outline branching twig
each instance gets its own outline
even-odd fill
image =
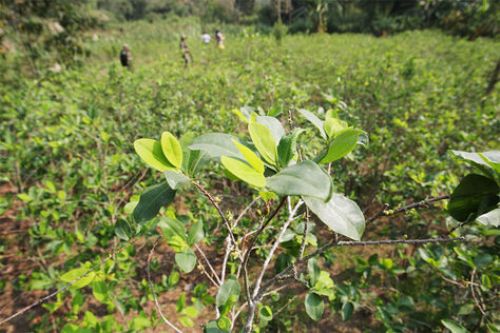
[[[161,307],[158,301],[155,290],[154,289],[154,285],[151,278],[150,269],[150,263],[154,254],[154,251],[157,244],[160,239],[160,237],[158,237],[154,243],[148,256],[146,269],[147,271],[147,276],[149,284],[150,289],[155,303],[155,306],[157,310],[165,324],[166,324],[177,333],[182,333],[182,331],[166,318],[161,309]]]
[[[220,207],[215,200],[211,194],[201,185],[195,181],[193,181],[193,184],[199,189],[201,193],[207,197],[214,207],[215,207],[223,221],[226,226],[227,229],[234,246],[236,246],[236,240],[232,231],[232,228],[229,222]]]
[[[434,202],[449,199],[449,195],[443,195],[441,196],[428,198],[415,203],[410,204],[402,207],[398,209],[392,211],[388,211],[386,206],[383,207],[385,208],[373,216],[367,219],[368,223],[373,221],[377,219],[382,216],[390,216],[395,215],[406,212],[409,210],[426,206]]]
[[[236,227],[240,221],[246,214],[251,208],[252,206],[260,200],[260,196],[257,196],[256,198],[245,207],[234,221],[233,226],[234,227]]]
[[[216,281],[217,281],[216,285],[221,285],[221,280],[220,280],[218,275],[208,259],[202,249],[196,244],[195,243],[195,248],[200,254],[209,268],[211,272],[214,276]]]

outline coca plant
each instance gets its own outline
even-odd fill
[[[252,331],[257,313],[261,322],[272,320],[274,309],[265,304],[265,297],[281,290],[290,278],[302,283],[308,290],[304,303],[306,313],[315,321],[322,317],[326,303],[335,299],[333,280],[327,270],[322,270],[317,257],[333,246],[365,245],[371,242],[361,242],[366,221],[362,211],[355,201],[336,191],[335,178],[331,176],[332,163],[347,156],[361,143],[366,142],[367,135],[360,129],[354,128],[328,112],[323,120],[306,110],[299,110],[300,114],[316,127],[321,143],[320,147],[301,139],[305,130],[300,128],[292,128],[287,132],[281,122],[275,117],[253,114],[239,115],[247,124],[249,138],[222,133],[208,133],[190,140],[179,140],[169,132],[162,133],[159,140],[144,138],[135,141],[134,146],[137,153],[147,165],[164,174],[165,181],[149,188],[142,194],[133,214],[136,221],[142,223],[155,217],[163,207],[173,202],[176,196],[195,190],[206,197],[216,210],[224,228],[219,229],[225,239],[225,246],[213,249],[222,260],[218,266],[210,262],[200,245],[206,239],[203,223],[184,223],[173,214],[161,219],[158,224],[166,242],[175,252],[175,263],[182,272],[191,273],[198,264],[206,277],[217,289],[213,320],[204,325],[206,330],[212,332],[226,332],[242,326],[244,332]],[[201,178],[215,170],[223,170],[223,177],[245,183],[256,195],[256,199],[248,198],[248,204],[241,207],[241,213],[234,217],[222,209],[219,199],[202,186]],[[310,218],[312,214],[331,230],[330,240],[319,246]],[[258,201],[264,202],[269,208],[265,214],[250,214],[256,220],[242,228],[242,219],[256,207]],[[284,259],[279,253],[292,239],[298,244]],[[263,260],[256,263],[256,244],[263,244],[258,251]],[[180,330],[162,314],[163,321],[176,331]],[[455,199],[455,207],[467,210],[462,204]],[[487,211],[497,204],[493,198]],[[223,168],[213,167],[212,160]],[[437,241],[457,240],[441,238]]]

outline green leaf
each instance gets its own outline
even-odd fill
[[[191,183],[191,179],[183,174],[184,173],[173,171],[166,171],[165,170],[164,175],[168,184],[171,189],[176,190],[181,188],[184,186],[186,186]]]
[[[363,132],[362,130],[349,128],[340,132],[329,145],[326,155],[322,158],[321,163],[329,163],[337,160],[345,156],[354,150],[358,142],[358,138]]]
[[[183,153],[182,148],[180,143],[174,135],[169,132],[163,132],[161,136],[161,147],[164,155],[170,163],[178,169],[182,167]]]
[[[92,293],[96,300],[102,303],[106,303],[107,302],[109,298],[107,285],[105,281],[94,281],[92,284]]]
[[[445,327],[451,331],[451,333],[468,333],[469,331],[464,327],[458,323],[452,320],[448,319],[443,319],[445,320],[441,320],[441,322]]]
[[[271,177],[267,179],[267,187],[275,193],[283,195],[300,195],[316,197],[325,200],[329,197],[331,188],[331,182],[330,178],[317,164],[309,160],[299,163],[288,167]]]
[[[201,136],[193,140],[193,143],[189,147],[190,149],[195,150],[200,150],[204,152],[211,158],[219,158],[222,156],[226,156],[236,158],[244,158],[239,151],[233,143],[234,138],[231,135],[222,133],[210,133]]]
[[[277,152],[278,150],[278,167],[287,167],[291,160],[293,159],[296,152],[296,146],[297,140],[299,135],[305,131],[303,129],[299,129],[290,134],[282,137],[278,145]]]
[[[313,287],[315,285],[319,277],[320,273],[320,268],[318,265],[317,260],[316,258],[312,258],[308,260],[308,262],[307,266],[310,282],[310,283]]]
[[[185,252],[175,253],[175,261],[178,266],[179,266],[180,270],[186,273],[189,273],[195,268],[196,264],[196,256],[193,250],[189,249]]]
[[[313,293],[309,292],[306,297],[305,300],[305,304],[306,312],[309,316],[309,317],[315,321],[317,321],[321,319],[323,315],[324,311],[324,305],[323,301],[320,296]]]
[[[254,187],[261,188],[265,186],[266,182],[264,175],[258,172],[246,163],[236,159],[230,157],[222,156],[221,158],[221,162],[226,169],[233,175]]]
[[[500,172],[500,151],[496,150],[476,153],[472,152],[469,152],[452,150],[451,152],[458,157],[468,162],[472,165],[487,173],[491,174],[491,171],[498,173]]]
[[[327,136],[324,129],[324,122],[311,112],[304,109],[300,109],[299,112],[303,116],[317,128],[320,132],[321,137],[326,140]]]
[[[451,216],[458,221],[463,222],[470,220],[473,220],[479,216],[495,209],[499,199],[498,195],[499,191],[499,188],[495,181],[485,176],[474,174],[469,174],[464,178],[453,192],[448,203],[448,210]]]
[[[115,225],[115,233],[117,237],[121,239],[126,241],[129,240],[131,235],[132,235],[132,230],[126,220],[121,219],[120,218]]]
[[[334,138],[340,133],[348,127],[347,123],[337,118],[327,117],[324,123],[324,129],[326,134],[330,139]]]
[[[271,165],[274,166],[276,165],[277,150],[277,145],[273,136],[270,130],[266,126],[256,122],[250,121],[248,128],[252,141],[263,159]]]
[[[336,232],[355,240],[360,240],[365,228],[365,219],[361,210],[357,204],[343,195],[337,193],[332,195],[331,199],[327,202],[325,202],[316,198],[303,196],[303,198],[306,204],[317,217],[331,229]]]
[[[96,273],[90,269],[90,265],[85,265],[81,267],[71,270],[60,277],[61,281],[72,284],[71,288],[75,289],[79,289],[84,287],[91,283],[96,277]]]
[[[166,181],[148,188],[142,193],[140,197],[139,202],[135,208],[133,214],[135,220],[139,223],[145,222],[152,219],[157,215],[161,208],[173,202],[175,195],[175,190],[172,190],[168,185]]]
[[[166,158],[163,153],[161,143],[156,140],[144,138],[143,139],[139,139],[134,142],[134,148],[136,152],[146,164],[155,169],[159,171],[175,170],[175,168]]]
[[[204,152],[200,150],[192,150],[188,148],[184,149],[185,155],[183,169],[189,176],[194,176],[200,168],[200,167],[204,165],[207,160],[207,154]]]
[[[198,222],[192,225],[188,236],[188,244],[193,245],[198,242],[202,240],[204,237],[203,223],[199,220]]]
[[[204,333],[229,333],[229,331],[221,330],[218,326],[217,321],[211,321],[207,323],[204,328]]]
[[[285,134],[285,131],[281,123],[277,118],[268,116],[257,116],[256,119],[257,123],[261,124],[267,127],[270,131],[274,139],[276,146],[278,143]]]
[[[320,271],[316,281],[314,285],[313,286],[313,290],[316,294],[326,296],[328,297],[330,301],[334,300],[335,298],[334,287],[334,283],[330,276],[328,272],[324,271]]]
[[[240,286],[237,280],[233,278],[228,278],[220,287],[216,296],[216,303],[217,307],[225,306],[228,301],[232,300],[236,301],[239,297],[240,293]]]
[[[224,316],[222,316],[217,320],[217,324],[218,328],[224,331],[230,331],[231,329],[231,321],[228,317]]]
[[[261,320],[267,321],[271,321],[273,317],[273,313],[271,308],[270,307],[266,305],[266,306],[261,307],[259,311],[259,316]]]
[[[489,226],[498,227],[500,226],[500,208],[495,208],[497,209],[492,210],[489,212],[478,217],[477,220],[481,224]]]
[[[232,141],[243,156],[247,163],[251,166],[260,174],[264,174],[265,168],[264,164],[260,158],[251,150],[247,147],[235,140]]]
[[[353,304],[350,302],[344,302],[342,306],[342,313],[341,311],[342,320],[345,321],[349,320],[351,318],[354,308]]]

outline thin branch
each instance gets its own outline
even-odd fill
[[[212,195],[201,185],[195,181],[193,181],[193,184],[199,189],[201,193],[205,195],[216,209],[218,212],[224,223],[225,224],[229,234],[232,242],[236,247],[236,240],[232,231],[231,225],[230,224],[220,207],[216,202]]]
[[[379,212],[373,216],[367,219],[368,223],[373,221],[383,216],[390,216],[395,215],[406,212],[412,209],[423,207],[425,207],[434,202],[449,199],[450,195],[444,195],[436,197],[432,197],[404,206],[395,210],[387,210],[385,205],[384,209]]]
[[[306,241],[308,230],[308,226],[310,218],[310,214],[309,209],[310,208],[306,207],[306,220],[304,225],[303,238],[301,244],[299,258],[302,259],[304,255],[307,242]]]
[[[363,241],[341,241],[337,242],[331,241],[319,248],[314,252],[297,261],[296,263],[289,266],[269,280],[264,283],[260,293],[255,297],[255,301],[259,301],[263,292],[277,281],[287,279],[296,276],[295,266],[301,264],[314,257],[320,255],[329,249],[335,247],[367,246],[382,245],[411,244],[409,245],[421,245],[431,243],[443,243],[461,241],[466,241],[465,237],[457,237],[455,238],[438,238],[414,239],[405,240],[407,239],[389,240]]]
[[[482,303],[479,299],[476,293],[474,280],[476,273],[476,269],[474,268],[471,274],[471,276],[470,287],[472,296],[477,308],[478,308],[482,315],[482,316],[486,316],[485,306]]]
[[[220,280],[218,275],[208,259],[202,249],[196,244],[195,243],[195,248],[200,254],[209,268],[212,274],[214,275],[215,279],[218,282],[215,284],[221,285],[221,280]]]
[[[260,200],[260,196],[257,196],[256,198],[245,207],[234,221],[233,226],[234,227],[236,227],[240,221],[246,214],[251,208],[252,206]]]
[[[220,280],[221,284],[224,283],[225,279],[226,269],[228,260],[233,247],[230,240],[229,236],[227,236],[225,241],[226,243],[225,255],[224,256],[222,265],[221,272]]]
[[[160,239],[160,237],[158,237],[155,241],[152,247],[148,256],[147,263],[147,276],[149,284],[150,290],[153,296],[155,304],[155,306],[157,310],[165,324],[166,324],[177,333],[182,333],[182,331],[166,318],[162,311],[159,303],[154,289],[154,285],[151,278],[150,269],[150,263],[154,254],[154,251]]]
[[[302,206],[303,202],[301,199],[295,206],[294,208],[290,210],[290,214],[288,220],[284,224],[273,245],[263,265],[259,276],[255,284],[253,295],[254,299],[257,294],[258,294],[262,280],[275,252],[279,245],[282,238],[291,222],[293,221],[296,213],[301,206]],[[288,198],[288,201],[291,202],[290,198]]]

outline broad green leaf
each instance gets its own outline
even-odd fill
[[[304,302],[305,304],[306,312],[309,316],[309,317],[315,321],[317,321],[321,319],[323,315],[324,311],[324,303],[320,296],[314,293],[309,292],[306,297]]]
[[[161,138],[161,147],[164,155],[170,163],[178,169],[180,169],[182,165],[183,153],[181,145],[175,136],[168,132],[163,132]]]
[[[165,170],[164,175],[168,184],[170,188],[176,190],[181,188],[181,187],[189,185],[191,183],[191,179],[183,174],[183,173],[175,171],[166,171]]]
[[[90,269],[90,265],[87,265],[71,270],[60,277],[61,281],[72,284],[71,288],[75,289],[79,289],[84,287],[91,283],[96,277],[96,273]]]
[[[500,225],[500,208],[495,208],[497,209],[492,210],[489,212],[478,217],[477,221],[484,225],[492,226],[495,227],[499,227]]]
[[[201,221],[197,221],[199,222],[192,224],[192,225],[189,231],[188,239],[188,243],[192,245],[202,240],[204,237],[203,223]]]
[[[325,202],[316,198],[303,196],[303,198],[306,204],[317,217],[329,227],[329,228],[338,233],[355,240],[360,240],[365,228],[365,219],[361,210],[357,204],[343,195],[335,193],[328,202]]]
[[[325,200],[329,197],[331,188],[331,182],[330,178],[317,164],[312,161],[307,160],[288,167],[271,177],[267,178],[267,187],[275,193],[283,195],[301,195],[315,197]]]
[[[229,300],[236,301],[240,294],[240,286],[237,280],[233,278],[228,278],[220,287],[216,296],[216,303],[217,307],[224,306]]]
[[[106,303],[107,302],[109,298],[107,285],[105,281],[94,281],[92,284],[92,291],[93,295],[96,299],[98,301],[102,303]]]
[[[453,192],[448,203],[448,210],[451,216],[458,221],[463,222],[474,219],[496,208],[499,198],[498,196],[499,188],[495,181],[485,176],[474,174],[469,174],[464,178]]]
[[[252,141],[263,159],[271,165],[274,166],[276,165],[277,150],[277,145],[273,136],[270,130],[266,126],[256,122],[251,121],[248,127],[249,131]]]
[[[135,208],[133,214],[135,220],[140,223],[145,222],[152,219],[157,215],[161,208],[173,202],[175,195],[175,190],[173,190],[168,186],[167,182],[163,182],[159,184],[152,186],[148,188],[142,193],[140,197],[139,202]]]
[[[303,116],[317,128],[320,132],[321,137],[326,140],[327,136],[324,129],[324,122],[311,112],[304,109],[300,109],[299,112]]]
[[[354,150],[358,142],[358,138],[363,132],[362,130],[349,128],[344,130],[337,134],[337,135],[329,145],[326,155],[322,158],[321,163],[329,163],[337,160],[345,156]]]
[[[163,153],[161,143],[156,140],[144,138],[143,139],[139,139],[134,142],[134,148],[136,152],[146,164],[155,169],[159,171],[175,170],[175,168],[166,158]]]
[[[226,169],[233,175],[254,187],[260,188],[264,187],[266,183],[266,179],[263,174],[256,171],[250,166],[244,162],[230,157],[222,156],[221,158],[221,162]]]
[[[320,271],[320,272],[314,285],[313,286],[313,290],[316,294],[320,295],[327,296],[330,301],[334,300],[335,298],[334,287],[334,283],[330,276],[328,272],[324,271]]]
[[[184,151],[185,155],[183,161],[184,161],[183,166],[183,170],[190,176],[195,176],[200,167],[204,165],[207,160],[207,153],[200,150],[192,150],[187,147]]]
[[[233,140],[234,143],[237,148],[243,156],[246,161],[251,166],[260,174],[264,174],[265,168],[264,164],[262,161],[252,150],[235,140]]]
[[[211,158],[219,158],[222,156],[226,156],[236,158],[244,158],[239,151],[233,143],[233,139],[234,139],[231,135],[222,133],[209,133],[196,138],[192,141],[194,142],[188,147],[193,150],[200,150],[204,152]]]
[[[336,137],[337,135],[348,127],[347,123],[337,118],[328,117],[325,119],[324,126],[324,130],[327,136],[331,139]]]
[[[473,162],[471,164],[485,171],[488,170],[493,170],[498,174],[500,171],[500,151],[496,150],[476,153],[474,152],[469,152],[452,150],[451,152],[455,155],[469,162]]]
[[[196,264],[196,256],[193,250],[189,249],[187,251],[178,253],[175,254],[175,261],[178,266],[179,266],[180,270],[186,273],[189,273],[195,268]]]
[[[354,310],[354,307],[352,303],[350,302],[344,302],[342,306],[342,310],[341,314],[343,322],[344,321],[346,321],[350,319]]]
[[[441,322],[445,327],[451,331],[451,333],[468,333],[469,331],[464,327],[458,323],[450,319],[443,319],[445,320],[441,320]]]
[[[167,239],[171,238],[176,235],[184,239],[186,239],[186,229],[184,224],[176,219],[167,217],[163,217],[165,218],[161,218],[160,223],[159,221],[158,226],[162,231],[162,232]]]
[[[129,224],[125,220],[121,219],[120,218],[115,225],[115,233],[117,237],[121,239],[126,241],[129,240],[131,235],[132,235],[132,231]]]
[[[275,145],[277,145],[281,139],[285,134],[285,131],[281,123],[277,118],[268,116],[257,116],[256,119],[257,123],[259,123],[267,127],[270,131],[275,141]]]

